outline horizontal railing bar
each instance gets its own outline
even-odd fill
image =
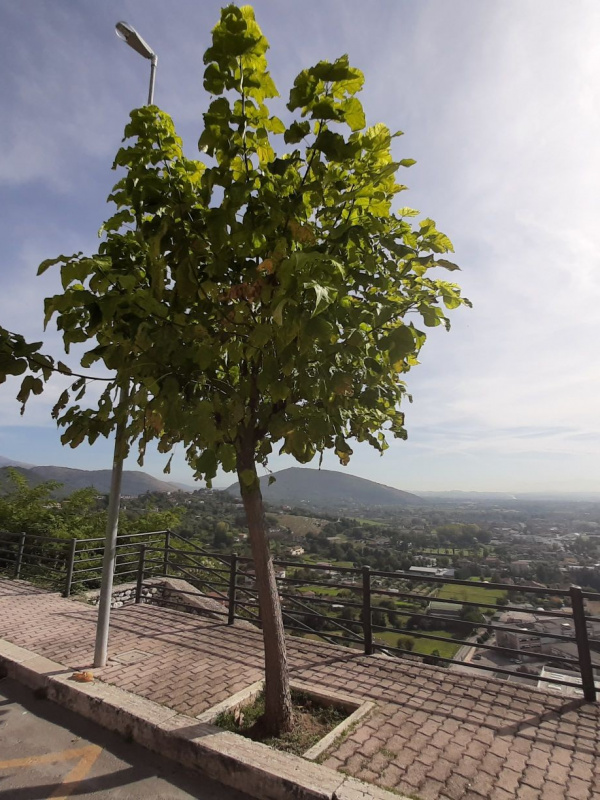
[[[97,567],[93,567],[82,569],[74,569],[73,571],[73,575],[82,574],[91,572],[95,572],[100,573],[101,571],[101,565]]]
[[[204,580],[198,576],[191,575],[187,570],[179,565],[178,567],[181,572],[185,575],[187,575],[191,582],[196,581],[196,583],[212,588],[210,583],[206,580]],[[224,595],[217,591],[217,594],[224,599],[228,601],[228,595]],[[166,563],[170,566],[174,566],[167,558]]]
[[[133,561],[121,562],[116,562],[115,567],[115,571],[125,566],[128,566],[135,565],[139,564],[139,560],[131,560]]]
[[[466,620],[456,617],[449,618],[424,612],[414,612],[406,613],[391,610],[392,612],[400,616],[406,616],[423,618],[429,620],[442,622],[446,624],[450,622],[456,623],[462,625],[467,625],[478,628],[485,628],[489,630],[515,633],[521,635],[531,635],[540,638],[550,638],[563,641],[571,642],[575,642],[576,640],[574,635],[559,634],[549,633],[541,631],[499,625],[485,621],[477,622]],[[378,610],[385,612],[390,610],[377,607],[373,607],[373,610]]]
[[[196,568],[204,570],[210,572],[222,575],[224,574],[227,575],[229,574],[229,570],[218,568],[208,566],[197,561],[191,557],[188,558]],[[179,563],[176,561],[171,561],[175,566]],[[169,555],[172,553],[169,551]],[[182,554],[187,555],[188,554]]]
[[[321,596],[307,597],[303,594],[295,595],[281,592],[279,597],[286,598],[292,598],[302,599],[308,603],[315,603],[332,606],[333,605],[342,605],[345,607],[362,609],[362,604],[348,601],[344,598],[340,598],[339,600],[326,598]],[[374,606],[373,610],[379,610],[379,608]],[[396,612],[392,610],[392,613],[403,613],[401,612]],[[389,609],[385,609],[387,612]]]
[[[563,656],[556,656],[549,654],[538,654],[534,652],[525,650],[519,650],[511,648],[475,642],[467,640],[436,636],[419,631],[403,631],[396,629],[373,625],[374,631],[378,630],[382,632],[392,632],[412,638],[422,638],[445,642],[479,649],[492,650],[499,653],[513,655],[521,658],[526,657],[534,657],[539,656],[544,657],[548,660],[578,666],[579,660]],[[459,663],[467,663],[465,662],[456,662]]]
[[[130,570],[123,572],[116,570],[115,571],[115,578],[118,577],[123,577],[129,575],[137,574],[138,570],[134,569],[135,570]]]
[[[218,601],[213,597],[207,595],[198,589],[194,591],[189,590],[185,590],[175,589],[170,591],[168,587],[164,587],[163,590],[176,592],[178,594],[195,596],[213,600],[216,602],[220,602],[220,597]],[[222,599],[227,599],[226,597]]]
[[[155,532],[127,534],[122,534],[117,537],[117,543],[118,543],[125,539],[145,537],[153,536],[157,536],[165,533],[165,531],[155,531]],[[106,539],[104,535],[101,537],[95,537],[78,539],[78,550],[80,545],[96,542],[100,542],[104,543]]]
[[[44,563],[53,563],[57,560],[60,560],[65,554],[57,554],[54,556],[47,554],[39,554],[29,553],[25,551],[22,555],[23,562],[27,560],[34,560],[37,564],[37,562]]]
[[[499,583],[473,581],[439,576],[423,576],[401,571],[395,572],[391,572],[372,570],[370,574],[372,578],[378,577],[393,578],[399,580],[409,580],[413,582],[424,583],[446,583],[451,585],[474,586],[486,589],[494,590],[511,591],[517,593],[548,594],[559,596],[569,596],[569,590],[563,589],[554,589]]]
[[[582,591],[582,595],[584,599],[596,600],[600,600],[600,593],[596,592],[592,592]]]
[[[48,565],[44,565],[40,570],[36,570],[36,566],[32,564],[27,564],[23,563],[21,567],[21,573],[30,573],[43,572],[41,573],[51,572],[59,576],[63,576],[65,571]]]
[[[317,571],[329,571],[349,573],[353,573],[359,575],[361,574],[361,570],[354,567],[342,567],[322,565],[317,566],[317,565],[310,562],[302,562],[287,560],[273,559],[273,564],[276,566],[282,566],[303,569],[313,569]]]
[[[163,563],[167,564],[175,569],[178,569],[186,574],[192,574],[192,570],[196,570],[203,572],[214,572],[221,576],[224,572],[220,570],[213,570],[202,565],[195,566],[193,565],[186,565],[184,566],[176,562],[171,561],[169,557],[167,560],[163,559]],[[196,580],[202,580],[201,576],[195,575],[194,576]]]
[[[317,636],[332,644],[336,645],[338,643],[330,640],[335,639],[343,641],[354,641],[358,644],[364,645],[363,640],[354,640],[349,636],[340,636],[339,634],[331,633],[324,633],[320,631],[312,630],[313,629],[308,630],[288,623],[284,623],[284,627],[289,630],[295,630],[305,634],[309,634]]]
[[[340,584],[329,582],[303,579],[287,578],[288,577],[282,578],[278,577],[276,581],[283,583],[306,585],[313,586],[320,586],[328,588],[333,588],[348,589],[356,591],[362,591],[362,585]],[[251,575],[247,575],[247,577],[255,577]],[[378,593],[374,589],[373,594]]]
[[[41,535],[42,534],[35,534],[25,533],[25,540],[34,539],[38,539],[52,541],[67,544],[69,543],[70,539],[66,539],[61,537]],[[9,534],[16,536],[20,538],[22,534]]]
[[[214,609],[203,609],[201,608],[183,604],[161,598],[152,598],[150,603],[145,603],[148,605],[158,605],[156,606],[165,605],[175,607],[181,610],[188,608],[194,608],[194,610],[199,612],[199,615],[206,614],[216,614],[220,616],[228,616],[228,611],[222,611]]]
[[[224,558],[222,554],[217,554],[211,553],[202,548],[194,544],[180,535],[174,532],[171,532],[171,535],[186,543],[187,545],[200,552],[204,555],[214,558],[216,560],[221,561],[224,565],[229,565],[229,561]],[[169,547],[169,551],[176,548]]]
[[[441,656],[432,656],[429,654],[416,653],[412,651],[379,644],[374,644],[375,649],[402,653],[412,657],[411,661],[415,656],[421,659],[432,658],[451,664],[469,667],[473,669],[496,673],[514,677],[521,677],[531,681],[537,681],[541,680],[550,683],[579,688],[579,685],[571,682],[537,675],[532,675],[502,668],[490,667],[483,665],[475,665]]]
[[[428,604],[433,601],[441,602],[456,605],[463,605],[471,607],[489,608],[501,612],[511,611],[521,613],[534,613],[540,616],[547,616],[572,620],[572,614],[567,612],[538,610],[534,612],[515,606],[501,606],[489,603],[440,598],[433,596],[425,596],[407,592],[391,590],[384,590],[372,588],[372,596],[381,595],[392,597],[401,597],[416,600],[419,602]],[[397,613],[403,613],[399,609]]]
[[[300,609],[300,613],[306,615],[308,614],[318,619],[322,619],[330,622],[342,630],[354,636],[355,632],[347,628],[341,623],[346,620],[339,617],[329,617],[329,616],[317,613],[307,605],[296,598],[292,598],[292,602],[296,608]],[[289,613],[294,613],[295,609],[285,606]],[[355,624],[355,620],[347,620],[351,624]]]

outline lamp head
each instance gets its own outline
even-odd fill
[[[137,52],[145,58],[150,59],[156,58],[156,54],[132,26],[122,20],[116,24],[115,29],[116,35],[125,42]]]

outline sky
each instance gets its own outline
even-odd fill
[[[452,274],[474,307],[452,312],[452,331],[431,330],[418,366],[406,378],[414,403],[405,407],[408,441],[394,441],[383,456],[357,444],[347,472],[406,490],[555,491],[600,491],[600,256],[597,242],[600,213],[600,4],[595,0],[400,0],[256,1],[256,18],[270,43],[270,69],[284,101],[299,70],[348,52],[351,63],[366,74],[362,99],[369,124],[382,122],[405,133],[395,144],[396,157],[418,160],[401,178],[410,187],[398,200],[433,218],[453,242],[461,272]],[[0,324],[44,345],[44,351],[62,357],[61,339],[51,326],[43,333],[43,298],[60,291],[58,269],[36,278],[38,263],[61,253],[96,252],[98,228],[110,213],[105,200],[118,176],[110,170],[130,109],[145,103],[150,64],[115,36],[114,23],[123,19],[135,27],[159,55],[155,102],[172,116],[189,156],[194,157],[207,97],[202,88],[202,56],[223,3],[149,0],[52,0],[23,0],[0,8],[0,288]],[[56,378],[20,417],[14,381],[0,386],[0,455],[21,461],[93,469],[111,467],[112,441],[65,449],[49,412],[63,385]],[[191,472],[179,451],[173,461],[170,479],[191,484]],[[160,477],[165,457],[150,453],[144,469]],[[290,457],[276,457],[269,464],[275,470],[295,465]],[[341,469],[334,457],[326,455],[323,467]],[[224,476],[216,484],[228,485],[234,477]]]

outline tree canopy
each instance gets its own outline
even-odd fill
[[[413,163],[411,159],[393,160],[393,134],[382,123],[367,127],[358,94],[363,84],[363,73],[349,65],[347,56],[301,71],[290,92],[286,122],[270,113],[267,102],[278,95],[264,58],[268,46],[249,7],[228,6],[223,12],[206,55],[205,88],[212,97],[199,141],[202,161],[186,157],[170,116],[153,105],[133,111],[114,166],[125,170],[109,198],[117,209],[101,230],[103,239],[95,255],[64,256],[42,263],[40,272],[59,262],[64,292],[46,300],[46,321],[55,315],[67,348],[74,342],[92,342],[81,363],[86,368],[99,361],[119,375],[105,389],[96,408],[82,408],[64,392],[54,412],[66,429],[62,441],[72,446],[110,432],[118,415],[128,413],[128,442],[138,441],[141,458],[150,439],[165,453],[182,441],[195,474],[210,481],[219,467],[233,472],[241,432],[251,430],[256,461],[265,465],[275,446],[304,463],[331,447],[345,465],[352,452],[350,440],[366,441],[382,452],[387,446],[383,429],[398,438],[407,436],[399,404],[407,392],[403,376],[415,365],[426,336],[422,326],[449,325],[446,311],[465,303],[456,285],[429,275],[433,267],[458,268],[440,255],[452,250],[450,241],[429,218],[413,224],[417,211],[391,207],[404,186],[396,182],[396,171]],[[114,388],[125,376],[131,386],[128,408],[118,411]],[[82,377],[72,386],[81,396],[87,384]]]

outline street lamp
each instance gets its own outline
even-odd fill
[[[126,444],[126,428],[127,422],[126,418],[119,421],[116,426],[115,441],[108,510],[100,595],[99,600],[94,659],[94,667],[105,667],[107,660],[109,625],[115,565],[123,465],[123,455]],[[116,24],[116,34],[141,55],[151,61],[151,71],[147,105],[152,105],[153,101],[156,68],[158,59],[155,53],[133,27],[122,21]],[[119,406],[125,409],[129,398],[129,381],[120,385]]]
[[[124,41],[138,53],[151,61],[151,68],[148,98],[147,104],[152,106],[153,102],[154,88],[156,68],[158,59],[156,54],[134,28],[124,21],[121,21],[116,24],[115,29],[116,35]]]

